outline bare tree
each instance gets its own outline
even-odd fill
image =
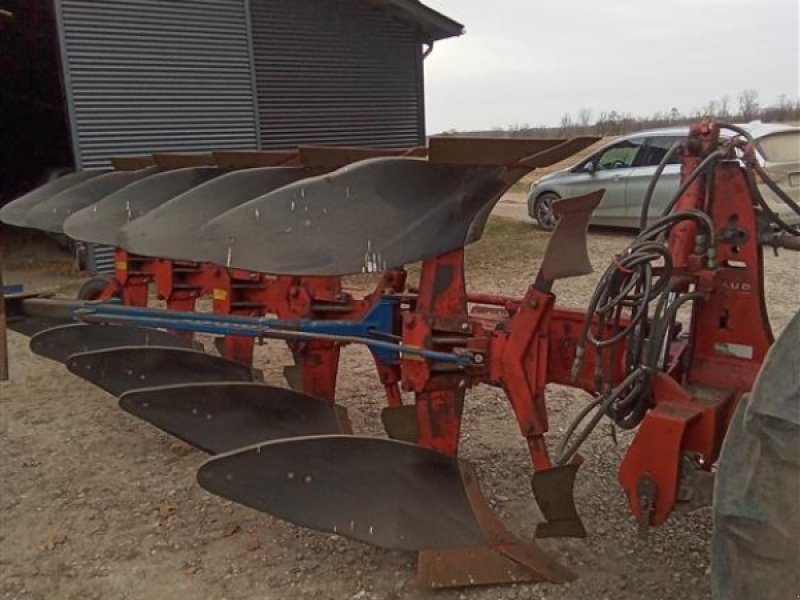
[[[729,107],[730,105],[730,98],[728,95],[724,95],[719,101],[719,111],[718,116],[721,118],[726,118],[730,117]]]
[[[582,128],[588,128],[591,122],[592,122],[593,112],[591,108],[581,108],[578,112],[578,121]]]
[[[594,132],[598,135],[605,136],[607,126],[608,114],[606,111],[601,111],[595,121],[594,126]]]
[[[738,99],[740,116],[747,121],[751,120],[757,117],[759,112],[758,93],[755,89],[747,89],[740,92]]]
[[[800,121],[800,97],[782,95],[769,105],[760,105],[757,91],[753,89],[745,89],[736,98],[726,95],[685,113],[674,107],[665,112],[656,112],[649,116],[637,116],[619,111],[600,110],[591,125],[593,113],[590,108],[581,108],[573,116],[566,112],[560,117],[559,125],[550,127],[542,125],[533,126],[529,123],[515,123],[504,128],[496,126],[490,131],[470,132],[486,134],[492,137],[504,137],[525,136],[548,137],[592,133],[602,136],[625,134],[648,128],[685,124],[706,116],[711,116],[720,120],[741,121],[760,119],[766,122],[785,122]]]
[[[710,100],[706,105],[703,110],[706,116],[713,117],[719,115],[719,104],[717,100]]]
[[[574,127],[574,122],[571,115],[568,113],[564,113],[560,120],[560,130],[563,135],[568,135],[573,133]]]

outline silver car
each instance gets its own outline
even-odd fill
[[[639,132],[616,139],[576,165],[541,178],[532,184],[528,198],[528,213],[542,229],[553,230],[557,221],[552,210],[553,203],[563,198],[578,196],[600,189],[606,190],[601,203],[594,211],[591,223],[595,225],[621,227],[638,227],[644,195],[657,166],[673,143],[688,136],[688,126]],[[786,125],[754,122],[741,126],[758,140],[766,154],[775,156],[759,156],[761,163],[773,176],[773,180],[796,201],[800,201],[800,128]],[[659,217],[679,188],[680,180],[680,157],[675,155],[662,173],[655,190],[648,213],[649,220]],[[800,219],[762,183],[760,187],[765,198],[776,211],[790,223],[797,223]]]

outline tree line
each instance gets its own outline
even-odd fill
[[[649,116],[636,116],[614,110],[595,113],[591,108],[581,108],[575,114],[563,113],[558,126],[515,124],[504,127],[495,126],[490,131],[474,132],[461,132],[454,130],[445,132],[449,134],[469,133],[505,137],[529,136],[536,137],[586,135],[612,136],[625,134],[645,129],[667,127],[687,124],[706,117],[732,122],[749,122],[755,120],[770,122],[800,121],[800,99],[791,100],[785,95],[780,96],[776,102],[765,106],[760,103],[758,92],[753,89],[745,89],[734,99],[726,95],[690,112],[684,113],[674,107],[664,112],[657,112]]]

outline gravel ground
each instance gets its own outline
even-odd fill
[[[68,373],[65,368],[29,353],[26,339],[10,332],[11,381],[0,385],[0,599],[142,599],[187,597],[218,600],[293,599],[389,599],[438,598],[450,600],[572,599],[709,598],[710,510],[676,514],[645,541],[639,540],[614,474],[632,434],[620,432],[615,444],[606,425],[598,429],[582,450],[587,459],[576,486],[576,501],[590,534],[586,540],[544,540],[541,545],[581,575],[577,582],[565,585],[532,584],[428,593],[414,587],[414,556],[410,553],[385,551],[339,537],[302,529],[208,494],[195,484],[195,473],[204,456],[118,409],[110,396]],[[539,518],[529,486],[530,463],[507,401],[499,391],[481,385],[468,394],[462,446],[463,456],[477,463],[485,494],[509,529],[529,539]],[[469,249],[469,286],[474,290],[520,295],[532,280],[548,236],[520,222],[493,220],[488,237]],[[340,372],[339,402],[347,407],[356,432],[379,435],[382,393],[365,350],[347,347]],[[797,308],[800,282],[796,255],[765,256],[769,311],[777,332]],[[583,393],[554,386],[548,390],[552,432],[559,434],[587,399]],[[77,281],[63,271],[22,265],[7,273],[5,279],[74,291]],[[559,282],[555,290],[561,306],[584,307],[598,274]],[[602,271],[610,255],[625,246],[626,235],[593,231],[589,243],[595,267]],[[277,382],[289,354],[276,342],[258,348],[257,361],[268,381]]]

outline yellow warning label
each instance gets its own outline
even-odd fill
[[[219,288],[215,288],[213,291],[213,300],[218,301],[223,301],[227,300],[227,290]]]
[[[124,260],[120,260],[115,262],[115,269],[118,271],[127,271],[128,268],[127,261]]]

